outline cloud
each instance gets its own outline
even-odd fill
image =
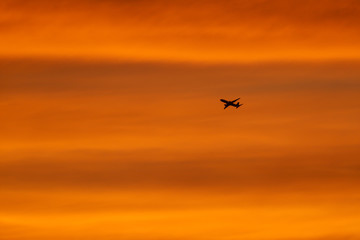
[[[357,79],[360,74],[358,61],[302,62],[271,62],[247,64],[197,64],[154,62],[142,62],[126,61],[122,62],[112,61],[82,61],[70,59],[57,60],[45,59],[14,59],[2,58],[0,62],[1,67],[0,74],[2,79],[1,90],[3,94],[14,93],[41,93],[98,92],[128,94],[151,94],[171,95],[175,93],[188,94],[190,88],[198,94],[205,90],[205,93],[217,91],[231,87],[241,88],[243,92],[257,92],[261,91],[272,92],[312,90],[354,89],[359,87]]]
[[[355,1],[291,1],[259,1],[246,2],[240,1],[229,1],[225,3],[216,1],[98,1],[60,1],[49,3],[45,1],[34,1],[25,4],[14,1],[5,1],[2,5],[4,14],[2,22],[2,36],[1,43],[3,55],[10,56],[37,56],[91,58],[89,59],[103,58],[114,59],[219,62],[249,62],[269,60],[348,59],[358,59],[358,23],[359,9]]]
[[[225,150],[214,152],[195,157],[182,152],[178,153],[173,151],[159,150],[138,151],[126,152],[86,151],[70,153],[53,153],[49,155],[58,157],[32,156],[28,154],[20,160],[10,161],[3,157],[1,164],[1,181],[4,188],[22,188],[26,187],[71,189],[75,188],[124,189],[150,188],[181,189],[199,188],[206,190],[226,189],[233,191],[248,191],[259,190],[276,191],[280,189],[297,192],[303,189],[323,189],[327,191],[351,190],[359,181],[359,167],[356,160],[359,153],[356,148],[327,152],[317,152],[311,153],[308,149],[306,154],[284,153],[277,153],[261,157],[242,157],[241,151],[227,155]],[[178,159],[174,159],[173,155],[179,155]],[[221,158],[222,153],[225,153],[225,157]]]

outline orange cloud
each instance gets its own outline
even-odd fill
[[[359,11],[358,4],[353,1],[291,1],[259,1],[250,2],[236,1],[221,2],[217,1],[69,1],[58,1],[50,3],[43,1],[32,1],[28,3],[21,3],[13,1],[6,1],[2,4],[3,20],[1,47],[2,56],[32,56],[94,58],[105,58],[116,59],[221,62],[237,62],[281,60],[359,59],[359,46],[358,21]]]

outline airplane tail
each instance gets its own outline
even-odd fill
[[[236,109],[237,108],[243,105],[244,104],[241,104],[237,103],[236,105]]]

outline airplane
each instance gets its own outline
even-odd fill
[[[232,101],[228,101],[223,99],[220,99],[220,101],[225,103],[224,106],[225,106],[224,108],[225,110],[228,106],[232,106],[237,108],[243,105],[244,104],[240,104],[238,101],[235,105],[235,102],[239,100],[241,98],[238,98]]]

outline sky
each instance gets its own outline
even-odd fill
[[[2,0],[0,6],[0,233],[2,240],[61,240],[66,239],[89,240],[240,240],[356,240],[360,239],[360,58],[360,1],[310,0],[197,1],[179,0],[84,0],[32,1]],[[237,109],[230,107],[224,110],[219,98],[232,99],[239,98],[244,105]]]

